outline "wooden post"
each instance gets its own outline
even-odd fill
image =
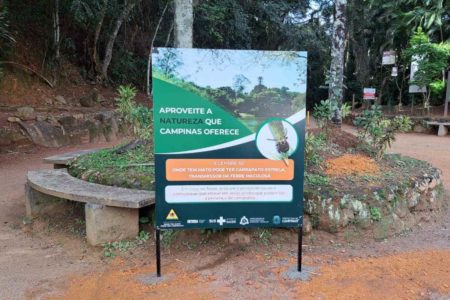
[[[450,69],[447,75],[447,86],[446,95],[444,103],[445,103],[444,112],[444,116],[447,117],[448,115],[448,108],[450,100]]]
[[[356,107],[355,100],[355,95],[353,92],[352,99],[352,111],[355,110],[355,105]]]

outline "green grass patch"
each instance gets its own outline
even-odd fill
[[[103,150],[93,153],[81,156],[73,161],[69,167],[69,171],[72,176],[91,182],[107,185],[137,189],[154,190],[154,166],[148,164],[154,162],[153,147],[151,144],[146,144],[121,154],[115,152],[116,148]]]
[[[329,182],[328,177],[318,174],[306,173],[305,176],[305,180],[308,185],[315,186],[324,186],[328,184]]]
[[[148,232],[142,231],[138,234],[134,240],[124,240],[112,242],[107,243],[103,244],[103,253],[104,257],[114,258],[117,254],[117,252],[127,252],[143,244],[150,239],[150,235]]]
[[[372,220],[375,221],[380,221],[382,216],[381,211],[382,210],[378,207],[370,207],[370,215]]]

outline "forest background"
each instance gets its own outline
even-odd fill
[[[307,105],[310,109],[316,103],[328,98],[333,30],[333,25],[340,8],[337,4],[345,6],[345,33],[342,44],[344,56],[344,77],[343,100],[348,103],[354,94],[356,99],[362,99],[363,87],[376,87],[381,104],[397,105],[401,100],[407,106],[411,100],[408,90],[410,62],[403,53],[410,47],[410,39],[420,26],[431,42],[439,43],[448,41],[450,37],[450,1],[436,0],[353,0],[343,1],[307,0],[258,1],[242,0],[199,0],[190,2],[193,10],[193,46],[198,48],[308,51],[308,76]],[[90,83],[115,87],[122,84],[131,84],[151,96],[151,82],[148,78],[148,69],[152,47],[171,47],[176,45],[174,29],[177,25],[174,17],[176,1],[158,0],[29,0],[21,1],[0,0],[0,61],[17,63],[29,67],[47,79],[54,86],[65,86],[67,77],[66,73],[74,68],[83,80]],[[398,57],[398,77],[391,77],[391,66],[381,65],[383,51],[395,50]],[[430,96],[430,105],[441,105],[444,99],[445,87],[437,87]],[[17,72],[10,64],[4,63],[0,65],[0,81],[10,72]]]

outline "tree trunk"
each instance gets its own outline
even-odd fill
[[[369,56],[368,43],[365,37],[364,29],[366,28],[366,16],[367,4],[366,4],[360,0],[349,0],[346,13],[348,22],[347,23],[347,28],[351,52],[354,56],[355,74],[357,81],[360,83],[361,87],[367,87],[369,83],[371,69],[370,64],[371,60]]]
[[[169,4],[169,1],[165,6],[154,32],[153,36],[151,41],[149,54],[148,57],[147,67],[146,86],[146,91],[148,96],[152,95],[151,94],[150,81],[151,72],[152,56],[153,49],[154,43],[164,16]]]
[[[59,0],[55,0],[55,6],[53,16],[53,22],[54,38],[54,42],[55,58],[58,63],[60,59],[60,31],[59,12]]]
[[[346,38],[345,29],[346,20],[345,15],[347,0],[335,0],[335,8],[336,12],[333,27],[330,74],[329,91],[329,100],[337,104],[332,119],[333,123],[337,126],[341,126],[342,122],[342,118],[341,109],[343,97],[343,88],[344,66],[345,38]]]
[[[99,75],[101,65],[97,50],[99,38],[100,36],[101,30],[106,13],[108,4],[108,0],[104,0],[103,2],[103,6],[100,12],[100,18],[95,30],[95,33],[93,45],[92,60],[94,64],[94,72]]]
[[[122,25],[134,7],[140,0],[136,0],[138,1],[129,2],[125,7],[120,15],[117,19],[112,33],[111,34],[106,47],[105,49],[105,53],[102,68],[102,75],[104,80],[108,79],[107,72],[108,74],[108,69],[112,58],[112,54],[115,41],[115,40]]]
[[[175,46],[182,48],[193,48],[193,0],[175,0]]]

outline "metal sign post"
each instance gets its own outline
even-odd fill
[[[155,231],[156,235],[156,274],[159,279],[162,275],[161,270],[161,252],[160,237],[161,231],[157,227]],[[303,226],[298,227],[298,235],[297,256],[297,271],[301,273],[302,271],[302,250],[303,230]]]
[[[156,271],[157,277],[161,277],[161,259],[160,240],[160,230],[157,226],[155,231],[156,235]]]
[[[297,262],[297,268],[298,272],[301,272],[302,270],[302,248],[303,230],[303,226],[300,226],[298,230],[298,245]]]

